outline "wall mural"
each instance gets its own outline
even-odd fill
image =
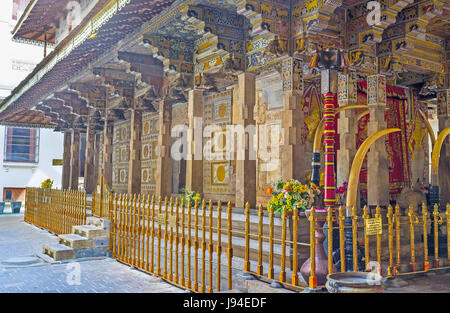
[[[145,113],[142,118],[142,132],[141,139],[142,143],[141,156],[141,192],[145,194],[153,194],[155,190],[156,186],[157,163],[158,149],[158,143],[159,125],[158,127],[159,115],[156,113]]]

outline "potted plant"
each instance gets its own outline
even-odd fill
[[[47,179],[41,183],[41,188],[44,189],[45,193],[43,193],[49,195],[49,192],[46,192],[47,190],[50,191],[53,185],[53,181],[49,178]],[[48,203],[49,197],[47,196],[43,196],[43,199],[44,203]]]
[[[190,199],[191,203],[191,207],[192,206],[194,205],[196,201],[200,201],[200,194],[195,192],[196,191],[191,191],[185,188],[182,188],[181,190],[180,201],[185,203],[186,207],[188,204]]]
[[[273,209],[275,213],[281,212],[283,214],[291,215],[295,207],[305,210],[309,210],[312,206],[316,196],[320,195],[320,190],[314,183],[304,184],[297,180],[291,179],[284,181],[281,179],[271,185],[266,190],[266,194],[273,196],[267,204],[267,210]]]

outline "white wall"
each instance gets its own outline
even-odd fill
[[[40,129],[39,150],[39,163],[35,164],[11,162],[4,162],[5,126],[0,126],[0,201],[3,201],[3,188],[8,187],[24,188],[27,187],[40,187],[41,183],[48,178],[54,181],[53,188],[61,188],[62,166],[52,166],[52,159],[62,159],[63,155],[63,134],[59,132],[55,132],[51,129]]]

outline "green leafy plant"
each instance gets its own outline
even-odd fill
[[[191,191],[185,188],[183,188],[179,191],[181,191],[180,200],[185,202],[184,203],[187,205],[189,203],[189,199],[191,201],[191,205],[193,205],[194,204],[196,200],[200,201],[200,194],[195,192],[196,191]]]
[[[41,183],[41,188],[46,189],[51,189],[53,185],[53,181],[49,178],[47,179]]]

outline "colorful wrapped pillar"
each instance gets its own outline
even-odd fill
[[[324,154],[325,167],[324,188],[324,203],[325,207],[331,207],[336,205],[336,195],[335,191],[336,187],[335,170],[335,105],[336,107],[335,98],[335,94],[331,93],[325,93],[324,96]]]

